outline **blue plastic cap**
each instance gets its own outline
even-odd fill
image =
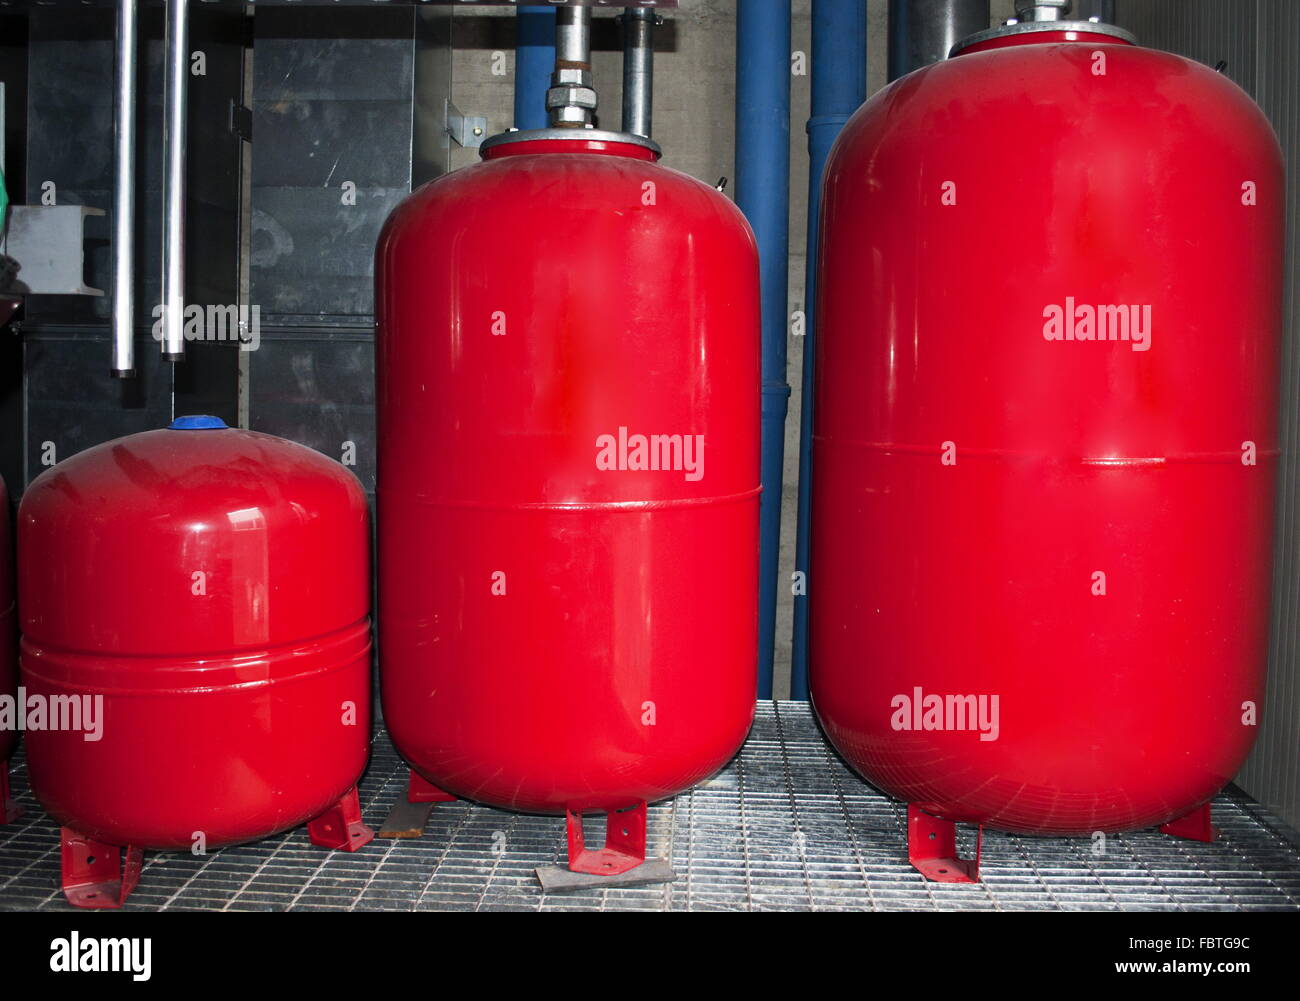
[[[169,429],[189,430],[210,429],[225,429],[229,427],[221,418],[209,415],[179,416],[169,425]]]

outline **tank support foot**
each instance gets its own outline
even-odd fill
[[[982,824],[977,830],[976,852],[974,859],[964,859],[957,856],[955,823],[929,815],[913,804],[908,804],[908,839],[909,861],[928,881],[958,883],[978,883],[982,845]]]
[[[566,809],[568,847],[568,868],[573,872],[597,875],[614,875],[626,872],[642,864],[645,860],[647,819],[647,806],[643,800],[635,805],[607,812],[605,847],[598,849],[587,849],[585,844],[581,814]]]
[[[1213,842],[1218,838],[1219,830],[1212,824],[1211,811],[1211,804],[1207,802],[1194,810],[1159,827],[1162,833],[1179,838],[1204,842]]]
[[[64,826],[61,830],[62,887],[67,901],[74,906],[89,909],[113,909],[121,907],[138,883],[142,865],[143,852],[140,847],[127,846],[123,848],[98,842]]]
[[[433,807],[436,803],[455,801],[456,797],[438,788],[411,769],[406,797],[394,804],[378,834],[379,838],[417,838],[422,836]]]
[[[358,850],[374,838],[374,831],[363,823],[357,791],[355,785],[336,803],[318,817],[307,824],[311,844],[330,849],[351,852]]]
[[[18,819],[24,812],[22,807],[18,805],[11,792],[8,760],[0,761],[0,824],[8,824]]]

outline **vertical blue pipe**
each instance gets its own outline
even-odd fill
[[[806,322],[803,352],[796,556],[796,569],[808,572],[809,560],[811,459],[816,341],[814,315],[823,171],[832,146],[848,117],[864,102],[866,93],[866,0],[814,0],[812,9],[811,116],[807,124],[810,158],[807,239],[805,312]],[[791,698],[802,700],[808,699],[808,593],[794,596]],[[808,588],[816,585],[808,579]]]
[[[514,124],[517,129],[526,130],[545,128],[548,124],[545,98],[555,60],[555,8],[547,6],[522,6],[517,9],[517,22],[514,109]]]
[[[786,381],[786,347],[788,274],[791,0],[739,0],[737,10],[735,198],[754,231],[760,253],[762,376],[760,559],[758,697],[771,698],[772,687],[784,434],[790,389]]]

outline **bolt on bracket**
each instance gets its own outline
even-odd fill
[[[445,105],[446,131],[454,141],[464,148],[478,148],[486,137],[487,119],[482,116],[466,116],[448,99]]]

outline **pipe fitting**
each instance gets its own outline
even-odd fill
[[[556,9],[556,61],[546,102],[551,127],[569,127],[590,128],[594,124],[597,99],[592,80],[590,35],[591,11],[586,7],[562,7]]]
[[[1069,13],[1072,5],[1071,0],[1016,0],[1015,7],[1017,17],[1021,22],[1030,21],[1055,21],[1064,19]]]

